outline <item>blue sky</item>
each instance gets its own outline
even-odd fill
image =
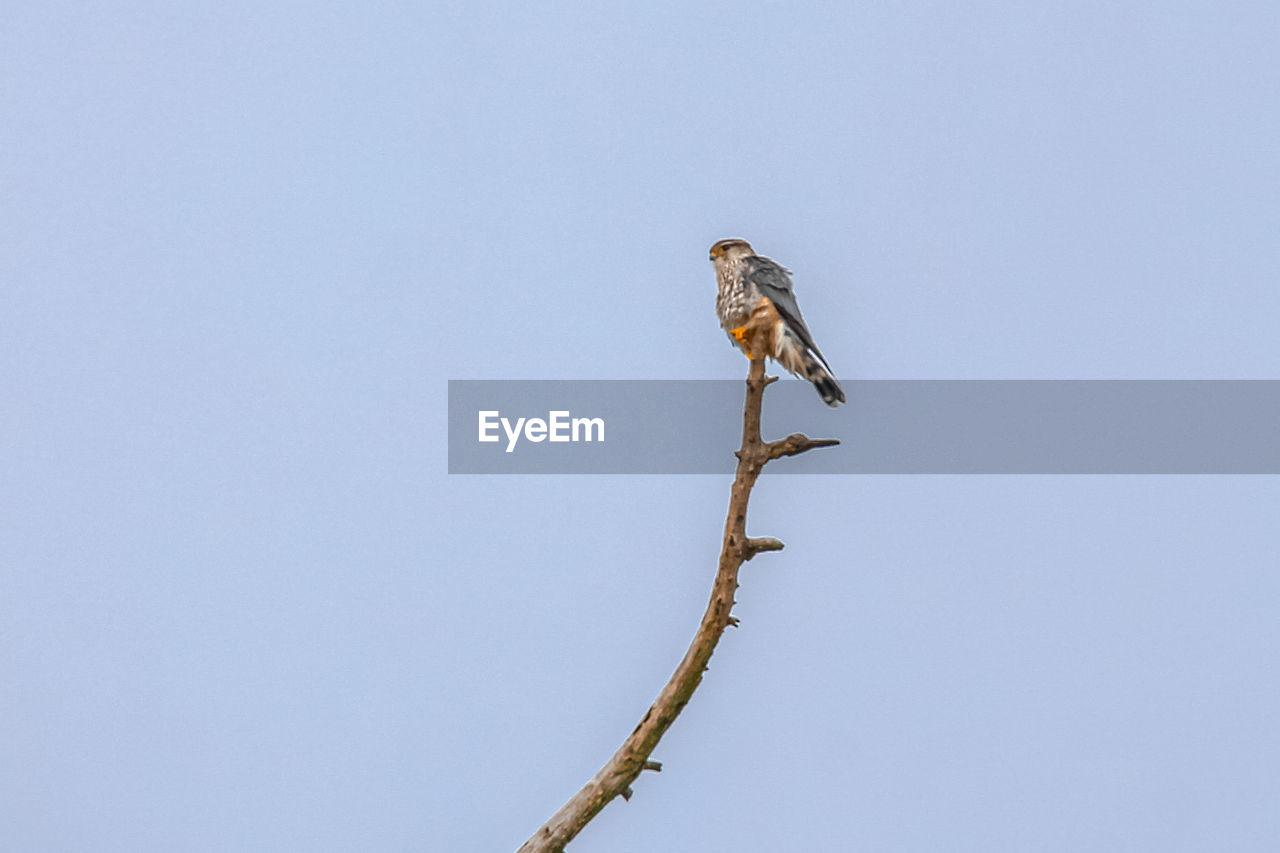
[[[446,378],[737,378],[746,368],[716,326],[708,245],[738,235],[792,268],[809,324],[840,378],[1280,378],[1280,104],[1280,13],[1273,4],[622,3],[601,5],[224,3],[217,7],[111,2],[14,8],[0,34],[0,503],[0,835],[22,850],[513,850],[610,755],[662,686],[692,634],[710,585],[729,483],[720,477],[448,477],[444,448]],[[765,478],[755,495],[748,529],[789,544],[749,565],[737,600],[742,626],[723,641],[702,688],[655,754],[665,768],[598,817],[571,849],[1272,850],[1280,840],[1278,481],[1271,477],[846,477]]]

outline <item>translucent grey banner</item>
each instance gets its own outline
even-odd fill
[[[824,406],[808,383],[786,380],[768,387],[764,399],[763,430],[765,440],[800,431],[814,438],[839,438],[841,445],[771,462],[765,473],[844,474],[1280,474],[1280,381],[964,381],[890,380],[845,382],[849,403],[834,410]],[[694,380],[448,381],[449,473],[453,474],[729,474],[740,438],[745,384],[741,381]]]

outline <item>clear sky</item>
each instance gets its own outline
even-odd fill
[[[445,472],[446,378],[738,378],[746,369],[715,323],[709,244],[736,235],[792,268],[809,324],[840,378],[1280,378],[1280,7],[1273,3],[309,3],[231,1],[217,4],[52,2],[8,8],[0,41],[0,837],[11,851],[513,850],[600,766],[644,713],[691,638],[713,575],[729,481],[718,477],[449,477]],[[701,689],[654,755],[665,767],[597,817],[571,850],[1280,850],[1280,480],[1273,477],[830,477],[767,477],[756,489],[748,530],[789,544],[746,567],[737,615]]]

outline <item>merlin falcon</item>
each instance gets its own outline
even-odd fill
[[[789,271],[771,259],[758,255],[744,239],[726,239],[716,242],[709,251],[717,276],[716,311],[721,325],[742,351],[751,359],[771,357],[796,376],[810,381],[826,404],[833,407],[846,401],[846,396],[814,341],[804,321],[795,298]]]

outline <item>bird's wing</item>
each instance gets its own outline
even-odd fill
[[[746,260],[744,278],[749,284],[753,284],[762,295],[770,299],[781,316],[801,342],[817,356],[829,370],[830,368],[806,326],[794,294],[789,271],[771,259],[760,256],[753,256]]]

